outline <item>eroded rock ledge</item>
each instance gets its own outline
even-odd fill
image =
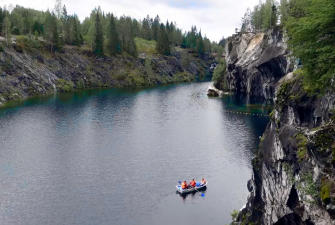
[[[222,79],[214,85],[219,89],[229,91],[238,94],[244,95],[249,98],[253,98],[259,101],[272,101],[274,97],[276,84],[282,77],[293,70],[293,60],[290,56],[287,47],[282,31],[278,28],[277,28],[265,33],[248,33],[236,34],[229,38],[228,38],[225,49],[227,69],[226,73]]]

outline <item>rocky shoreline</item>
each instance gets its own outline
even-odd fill
[[[214,59],[207,57],[200,58],[195,54],[185,49],[180,49],[170,56],[155,55],[136,58],[125,54],[113,57],[106,56],[97,58],[88,51],[84,49],[71,46],[65,46],[62,52],[50,53],[47,49],[25,48],[15,43],[10,47],[2,47],[0,50],[0,107],[5,105],[10,102],[23,100],[35,96],[51,95],[60,92],[68,92],[76,90],[98,88],[111,88],[115,87],[120,88],[134,88],[147,87],[172,83],[183,82],[187,82],[205,79],[209,76],[211,72],[209,68]]]
[[[270,115],[270,121],[260,141],[258,152],[252,162],[253,168],[253,175],[247,186],[250,193],[246,205],[231,224],[265,224],[288,225],[335,224],[335,92],[329,88],[323,95],[306,92],[304,89],[301,75],[295,70],[294,60],[290,55],[283,35],[279,28],[265,33],[252,34],[254,33],[237,34],[228,39],[226,46],[226,53],[227,71],[222,80],[214,85],[217,89],[230,91],[236,94],[241,94],[249,98],[253,97],[274,103],[274,109]]]

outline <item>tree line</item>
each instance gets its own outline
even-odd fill
[[[50,45],[50,50],[53,51],[61,50],[64,45],[71,45],[78,46],[85,45],[89,46],[94,54],[100,56],[105,54],[116,55],[125,52],[133,56],[137,56],[137,51],[135,41],[135,37],[139,37],[148,40],[155,40],[157,53],[166,55],[170,55],[174,46],[179,46],[183,48],[189,48],[201,55],[210,53],[212,44],[208,38],[202,36],[201,31],[197,31],[196,27],[192,27],[191,31],[183,33],[181,29],[177,28],[175,23],[167,21],[166,23],[162,23],[158,15],[154,18],[147,17],[142,20],[137,20],[127,16],[116,17],[112,14],[103,12],[100,7],[92,10],[91,15],[81,22],[76,14],[70,15],[67,12],[66,6],[61,4],[61,0],[56,0],[55,10],[40,11],[17,6],[10,11],[5,8],[0,8],[0,35],[9,40],[11,35],[26,35],[32,38],[46,40]]]

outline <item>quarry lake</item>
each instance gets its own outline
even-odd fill
[[[217,98],[207,98],[206,90],[210,83],[204,82],[160,87],[136,91],[114,90],[92,90],[46,98],[32,99],[19,106],[0,110],[0,225],[7,225],[157,225],[184,224],[201,225],[205,224],[220,225],[229,223],[233,209],[240,209],[245,203],[248,195],[247,182],[252,175],[251,160],[268,121],[267,117],[256,115],[262,111],[259,107],[243,104],[231,97]],[[208,187],[203,196],[200,192],[183,197],[176,193],[176,185],[179,180],[204,177],[208,180]],[[236,112],[253,112],[250,116]]]

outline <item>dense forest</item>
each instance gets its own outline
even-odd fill
[[[248,9],[242,20],[241,32],[262,32],[277,27],[283,30],[288,39],[290,49],[295,57],[302,63],[303,67],[298,71],[304,78],[305,84],[305,88],[311,91],[321,91],[332,83],[335,75],[335,11],[335,0],[282,0],[279,2],[272,0],[267,0],[255,6],[253,10]]]
[[[46,41],[49,45],[51,51],[61,51],[64,45],[83,46],[89,47],[95,55],[100,56],[107,54],[111,56],[124,53],[134,56],[138,54],[135,42],[135,38],[139,38],[156,41],[156,50],[158,54],[169,55],[174,51],[174,47],[178,46],[191,49],[201,56],[214,52],[223,51],[220,45],[211,42],[207,37],[203,37],[201,32],[194,25],[189,32],[184,32],[177,27],[175,23],[167,21],[163,23],[158,15],[154,18],[147,17],[141,20],[134,19],[128,16],[116,17],[111,13],[105,13],[99,7],[92,10],[91,15],[81,22],[76,14],[70,15],[67,12],[66,6],[62,4],[61,0],[56,0],[55,8],[51,11],[49,10],[45,12],[18,6],[10,10],[0,7],[0,35],[5,37],[9,46],[12,35],[21,36],[25,36],[32,40],[39,40]]]

